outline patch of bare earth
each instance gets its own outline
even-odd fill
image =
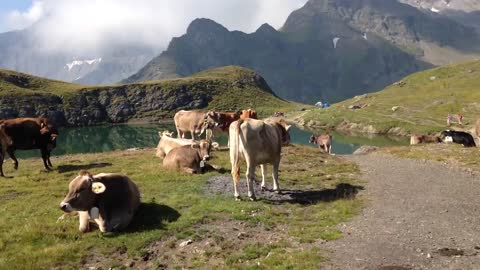
[[[342,239],[326,243],[331,260],[324,269],[400,269],[480,269],[480,178],[461,169],[456,169],[439,162],[405,159],[377,153],[365,155],[354,155],[347,158],[358,163],[367,183],[363,194],[368,201],[363,213],[340,227],[344,235]]]

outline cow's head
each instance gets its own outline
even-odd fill
[[[90,173],[83,170],[77,177],[70,182],[69,186],[69,190],[64,200],[60,203],[60,207],[64,212],[79,211],[87,211],[94,207],[95,205],[96,198],[106,190],[106,187],[103,183],[96,181]]]
[[[208,129],[210,129],[216,127],[220,124],[220,113],[213,111],[209,111],[205,114],[204,119],[204,127]]]
[[[200,157],[205,161],[209,159],[210,157],[210,153],[212,144],[209,142],[205,140],[201,140],[200,142],[192,144],[191,147],[198,150]]]
[[[309,141],[309,143],[316,143],[316,136],[315,135],[311,135]]]
[[[165,137],[163,136],[172,137],[174,133],[175,132],[169,132],[168,130],[164,130],[166,131],[160,132],[159,133],[160,138]]]

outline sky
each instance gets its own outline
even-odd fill
[[[134,40],[139,43],[164,49],[172,37],[179,36],[185,33],[188,24],[196,18],[211,18],[231,30],[238,30],[246,32],[253,32],[262,24],[266,22],[278,29],[282,26],[290,13],[304,5],[307,0],[32,0],[0,0],[0,32],[24,29],[34,24],[36,33],[43,42],[40,46],[55,50],[70,48],[74,46],[85,48],[92,48],[108,44],[113,41],[119,42]]]

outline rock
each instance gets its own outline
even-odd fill
[[[190,239],[188,240],[184,241],[178,245],[180,246],[178,247],[184,247],[191,244],[192,243],[194,242]]]
[[[437,78],[435,76],[431,76],[429,79],[432,81],[433,81]]]
[[[395,112],[401,107],[397,106],[394,106],[390,109],[394,112]]]
[[[361,146],[361,147],[352,153],[355,155],[362,155],[370,153],[375,151],[379,149],[379,147],[373,146],[363,145],[365,146]]]
[[[348,110],[349,109],[353,110],[360,109],[363,107],[361,105],[352,105],[348,106]]]

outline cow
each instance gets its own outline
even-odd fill
[[[14,170],[18,169],[18,161],[14,155],[15,150],[21,150],[40,149],[41,154],[45,169],[50,170],[53,166],[50,160],[51,151],[56,147],[56,140],[59,133],[56,127],[46,118],[41,117],[39,118],[20,118],[4,120],[0,120],[0,124],[4,124],[6,134],[11,138],[12,144],[7,148],[7,152],[14,162]]]
[[[202,173],[205,167],[205,161],[209,159],[210,155],[211,145],[207,140],[201,140],[200,142],[189,145],[185,145],[172,149],[165,157],[163,161],[163,167],[167,169],[174,170],[180,170],[192,174],[198,173]]]
[[[191,111],[181,110],[175,114],[174,119],[176,129],[178,138],[185,138],[185,133],[190,131],[192,141],[195,140],[195,134],[198,134],[200,136],[204,133],[207,128],[210,128],[205,120],[206,118],[206,113],[202,111]]]
[[[280,193],[280,188],[278,182],[278,175],[282,145],[290,143],[289,127],[286,122],[276,118],[269,118],[264,120],[246,119],[233,122],[230,126],[229,138],[231,143],[230,152],[231,172],[234,184],[234,195],[236,200],[240,200],[240,196],[237,188],[240,178],[240,156],[246,160],[247,168],[246,176],[247,180],[248,197],[252,200],[255,200],[255,194],[253,188],[253,181],[255,178],[255,169],[257,165],[261,165],[262,177],[262,191],[265,190],[265,164],[273,164],[273,190]]]
[[[476,136],[480,138],[480,119],[477,119],[475,126],[475,130]]]
[[[3,163],[6,153],[7,149],[13,144],[13,142],[10,136],[7,135],[5,130],[5,126],[4,124],[0,124],[0,142],[1,146],[0,159],[0,176],[3,177],[5,176],[3,172]]]
[[[256,111],[251,109],[246,109],[248,110],[242,110],[240,115],[240,119],[245,119],[249,118],[254,119],[258,119],[257,113]]]
[[[159,144],[157,145],[157,149],[156,156],[162,158],[164,158],[172,149],[183,146],[187,145],[191,145],[197,143],[197,141],[193,141],[189,139],[185,139],[173,138],[171,137],[172,133],[169,133],[165,131],[163,132],[159,132],[160,138]],[[215,149],[219,146],[218,143],[215,142],[211,144],[212,148]]]
[[[79,217],[79,228],[80,232],[85,233],[89,231],[90,220],[93,220],[98,226],[101,232],[107,232],[118,231],[126,228],[131,221],[140,203],[140,194],[137,186],[131,179],[124,175],[108,173],[102,173],[94,175],[86,171],[82,171],[69,183],[69,190],[66,196],[60,204],[60,209],[67,213],[74,211],[78,211]]]
[[[331,154],[332,139],[332,135],[328,134],[320,134],[316,136],[315,135],[311,135],[309,142],[310,143],[312,143],[317,144],[319,149],[321,150],[323,149],[326,153]]]
[[[413,134],[410,138],[410,144],[412,145],[424,143],[441,143],[442,141],[442,140],[439,136],[431,135],[420,135]]]
[[[441,132],[441,137],[444,142],[451,142],[459,144],[461,144],[465,147],[476,147],[476,145],[472,135],[466,132],[460,131],[446,130]]]

